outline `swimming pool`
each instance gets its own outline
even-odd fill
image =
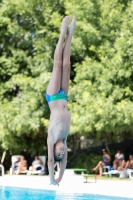
[[[82,193],[64,193],[57,191],[32,189],[25,188],[7,187],[3,186],[5,187],[0,187],[0,200],[108,200],[133,200],[132,198],[110,197],[112,196],[95,195]]]

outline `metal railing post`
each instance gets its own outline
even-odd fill
[[[4,176],[4,167],[1,163],[0,166],[0,167],[2,171],[2,176]]]

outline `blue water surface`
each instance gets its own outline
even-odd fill
[[[133,198],[127,198],[115,197],[99,195],[95,195],[82,193],[64,193],[57,191],[45,190],[31,189],[25,188],[7,187],[3,186],[5,187],[0,187],[0,200],[80,200],[78,199],[83,200],[133,200]]]

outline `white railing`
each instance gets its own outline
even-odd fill
[[[4,167],[1,163],[0,166],[0,167],[2,171],[2,176],[4,176]]]

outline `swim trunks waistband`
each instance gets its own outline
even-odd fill
[[[59,100],[66,100],[67,101],[68,100],[68,96],[67,95],[64,91],[65,90],[60,89],[60,91],[56,94],[52,95],[48,95],[46,92],[46,98],[47,102],[49,102]]]

